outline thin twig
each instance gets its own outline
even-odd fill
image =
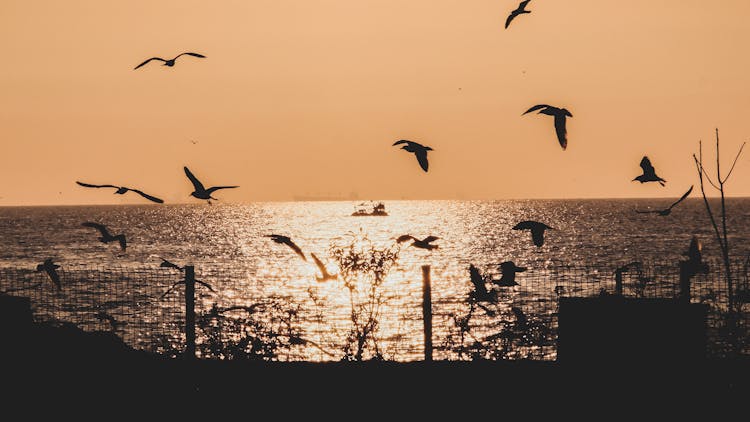
[[[723,181],[726,182],[729,178],[736,164],[738,159],[741,154],[743,149],[746,144],[744,141],[738,152],[734,160],[729,172]]]

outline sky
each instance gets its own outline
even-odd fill
[[[284,201],[299,196],[357,196],[361,199],[472,199],[678,197],[698,180],[692,157],[703,139],[705,155],[713,169],[714,129],[721,131],[722,165],[727,170],[739,146],[750,137],[750,57],[748,53],[750,2],[743,0],[631,0],[530,1],[528,11],[504,30],[505,17],[519,4],[513,0],[398,0],[92,1],[4,0],[0,2],[0,47],[4,53],[0,74],[0,205],[130,204],[147,202],[136,195],[112,195],[110,191],[78,187],[74,181],[135,187],[171,202],[198,202],[182,169],[186,165],[207,185],[240,185],[238,189],[217,192],[221,202]],[[540,102],[569,109],[567,150],[559,148],[551,116],[521,113]],[[730,196],[750,196],[750,151],[745,151],[726,187]],[[401,138],[431,146],[429,173],[421,171],[414,156],[391,145]],[[633,182],[644,154],[648,156],[667,185]],[[150,56],[171,57],[186,50],[203,54],[208,58],[181,57],[172,69],[153,62],[137,70],[132,68]]]

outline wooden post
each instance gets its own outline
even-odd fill
[[[422,265],[423,285],[423,313],[424,335],[424,359],[427,363],[432,361],[432,316],[431,293],[430,265]]]
[[[623,272],[618,269],[615,273],[615,294],[616,294],[621,296],[623,292],[623,280],[622,273]]]
[[[688,261],[679,261],[680,276],[679,281],[679,288],[678,299],[685,303],[690,303],[690,293],[691,279],[694,274],[691,263]]]
[[[186,338],[185,357],[186,359],[191,360],[195,359],[196,348],[195,339],[195,279],[194,266],[185,266],[185,334]]]

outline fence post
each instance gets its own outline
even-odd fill
[[[623,282],[622,271],[619,269],[615,271],[615,294],[622,296],[623,290]]]
[[[431,292],[430,265],[423,265],[422,267],[423,283],[423,313],[424,335],[424,359],[427,363],[432,361],[432,315]]]
[[[189,360],[195,359],[196,346],[195,341],[195,279],[194,266],[185,266],[185,331],[186,339],[185,358]]]

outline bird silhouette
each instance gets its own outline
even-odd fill
[[[470,279],[474,288],[470,294],[470,297],[479,302],[497,302],[497,292],[493,289],[488,290],[486,286],[486,279],[472,263],[469,267]]]
[[[81,225],[97,229],[101,233],[101,237],[98,239],[103,243],[108,243],[114,241],[118,241],[122,251],[126,251],[126,239],[124,234],[112,235],[107,229],[104,225],[98,223],[92,222],[85,222]]]
[[[160,265],[160,267],[165,268],[171,268],[176,269],[180,271],[184,271],[184,267],[182,267],[167,260],[161,257],[159,257],[162,261]]]
[[[559,108],[544,104],[540,104],[532,107],[522,114],[523,115],[533,111],[539,110],[537,114],[544,114],[554,116],[554,125],[559,143],[563,150],[565,150],[567,146],[567,140],[566,117],[574,117],[566,108]]]
[[[164,61],[163,66],[173,67],[175,64],[176,59],[183,55],[189,55],[195,57],[201,58],[205,58],[206,56],[196,53],[189,52],[185,52],[178,55],[171,59],[165,59],[158,57],[153,57],[146,60],[134,68],[135,70],[143,66],[153,60]]]
[[[190,195],[196,198],[200,199],[207,200],[209,205],[211,204],[210,199],[219,200],[210,195],[217,190],[222,189],[236,188],[240,186],[217,186],[206,189],[202,183],[197,179],[189,169],[185,165],[184,169],[185,173],[194,186],[194,191]]]
[[[518,9],[513,10],[507,18],[505,24],[505,28],[507,29],[513,19],[517,16],[521,14],[527,14],[532,12],[530,11],[525,10],[525,8],[530,1],[531,0],[524,0],[526,1],[521,1],[517,8]]]
[[[323,262],[311,251],[310,254],[321,273],[321,277],[316,276],[316,280],[320,282],[324,282],[329,280],[338,279],[338,274],[332,274],[328,273],[327,269]]]
[[[427,152],[434,150],[428,146],[424,146],[418,143],[406,140],[399,140],[394,143],[393,146],[404,144],[401,148],[409,152],[414,153],[421,168],[426,172],[428,171],[428,167],[429,165],[427,157]]]
[[[106,321],[110,325],[111,331],[115,331],[120,328],[126,325],[126,322],[118,321],[115,317],[108,313],[104,311],[99,311],[94,315],[97,319],[103,322]]]
[[[37,265],[36,270],[38,272],[46,272],[55,287],[58,291],[61,290],[61,286],[60,277],[56,270],[61,267],[54,263],[52,258],[48,258],[41,264]]]
[[[398,243],[402,243],[407,241],[411,239],[413,242],[409,245],[415,247],[429,250],[438,248],[438,244],[437,246],[430,243],[440,238],[433,236],[429,236],[421,240],[407,234],[400,236],[396,239]]]
[[[533,242],[537,247],[541,247],[544,242],[544,234],[545,230],[553,230],[553,228],[543,223],[534,221],[526,220],[528,221],[523,221],[515,225],[512,229],[515,230],[530,230],[531,232]]]
[[[513,261],[506,261],[499,264],[501,271],[501,278],[498,280],[492,280],[493,283],[499,286],[505,287],[509,287],[519,285],[515,280],[515,276],[517,272],[523,272],[528,269],[524,267],[517,267]]]
[[[275,242],[280,244],[284,244],[288,246],[304,260],[307,261],[305,255],[301,249],[287,236],[272,234],[265,236],[271,238]]]
[[[660,177],[656,175],[655,170],[647,156],[644,156],[640,162],[640,166],[644,173],[634,178],[632,181],[638,181],[641,183],[651,182],[654,181],[658,182],[661,186],[665,186],[666,181]]]
[[[688,191],[683,194],[681,198],[671,204],[668,208],[660,210],[656,210],[644,211],[636,210],[637,213],[655,213],[661,216],[666,216],[670,214],[673,207],[674,207],[681,202],[686,198],[687,198],[692,191],[694,186],[691,186]]]
[[[139,190],[126,187],[113,185],[110,184],[100,185],[91,184],[78,181],[76,183],[81,186],[85,187],[94,188],[114,188],[117,190],[113,193],[122,195],[130,191],[134,192],[151,201],[157,203],[161,203],[165,202],[161,199],[145,193]]]

